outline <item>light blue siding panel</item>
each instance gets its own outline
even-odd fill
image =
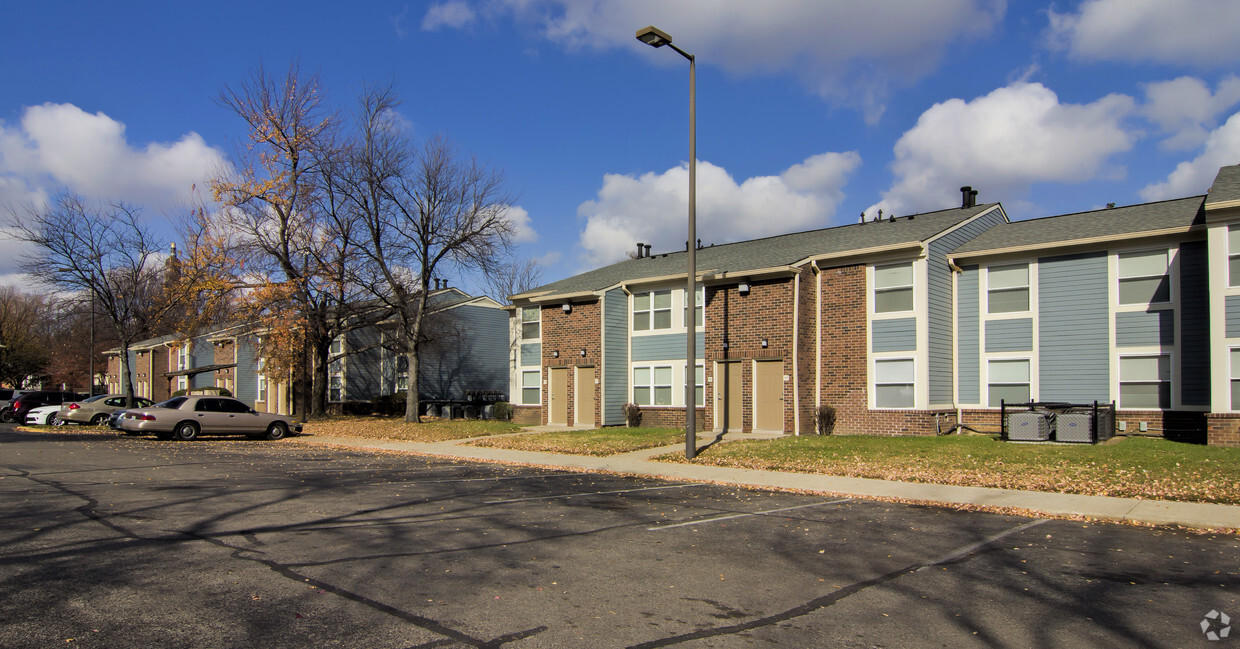
[[[930,405],[949,404],[953,402],[952,378],[953,374],[952,279],[953,272],[947,264],[947,254],[992,227],[1007,221],[1000,211],[995,210],[933,241],[927,246],[928,260],[928,298],[927,319],[928,337],[927,341],[929,378],[928,395]]]
[[[253,407],[257,395],[256,366],[256,355],[255,340],[250,336],[237,337],[235,348],[235,354],[237,365],[235,369],[234,396]]]
[[[1147,312],[1116,312],[1116,343],[1118,347],[1135,346],[1170,346],[1174,344],[1174,312],[1169,310]]]
[[[626,423],[622,407],[628,400],[629,387],[628,330],[629,297],[620,289],[613,289],[605,294],[603,300],[603,319],[604,343],[602,377],[604,384],[601,407],[603,425],[620,425]]]
[[[204,337],[193,339],[190,352],[192,356],[191,367],[198,368],[214,364],[214,345]],[[190,386],[195,388],[215,386],[215,372],[203,372],[193,376],[190,381]]]
[[[1181,400],[1184,405],[1199,406],[1210,406],[1210,374],[1209,357],[1210,351],[1208,273],[1208,257],[1205,241],[1181,244],[1180,254],[1181,300],[1180,306],[1181,340]]]
[[[522,366],[541,366],[541,343],[521,343],[520,360]]]
[[[883,352],[916,351],[916,318],[901,318],[889,320],[877,320],[872,322],[871,341],[873,352]]]
[[[978,266],[964,267],[958,281],[957,340],[958,354],[958,397],[961,404],[976,404],[980,402],[980,324],[979,301],[979,273]]]
[[[1039,260],[1038,284],[1040,400],[1083,403],[1095,400],[1108,402],[1112,399],[1109,390],[1110,372],[1109,355],[1108,270],[1106,253],[1090,253],[1081,255],[1043,258]]]
[[[985,327],[986,339],[985,348],[987,352],[1016,352],[1033,351],[1033,328],[1032,319],[1028,318],[1007,320],[992,320],[987,322]]]
[[[466,305],[443,312],[442,317],[450,319],[450,327],[455,334],[427,346],[419,356],[418,389],[420,399],[463,401],[470,400],[471,393],[480,392],[508,393],[507,354],[508,316],[503,310],[477,305]]]
[[[632,338],[632,362],[683,359],[686,353],[685,339],[678,334],[664,334],[666,335],[636,336]],[[696,357],[701,360],[704,347],[704,332],[699,329],[695,332],[696,352]]]
[[[1225,296],[1225,316],[1226,338],[1240,338],[1240,295]]]

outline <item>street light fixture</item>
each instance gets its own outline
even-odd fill
[[[673,44],[671,36],[651,25],[636,31],[636,39],[657,48],[667,46],[683,56],[689,61],[690,77],[690,114],[689,137],[690,143],[689,170],[687,262],[686,319],[687,331],[685,381],[686,456],[689,460],[696,456],[696,392],[695,385],[696,367],[696,256],[696,123],[695,84],[695,57]]]

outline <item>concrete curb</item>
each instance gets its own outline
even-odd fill
[[[651,461],[650,457],[679,450],[679,445],[602,457],[563,454],[468,446],[465,440],[431,443],[374,440],[340,437],[298,438],[303,443],[342,446],[364,449],[398,451],[463,460],[543,466],[570,470],[599,471],[665,479],[720,483],[749,487],[804,491],[868,499],[888,499],[933,505],[978,507],[983,509],[1012,510],[1058,517],[1080,517],[1099,520],[1156,525],[1177,525],[1192,528],[1240,530],[1240,506],[1148,500],[892,481],[811,474],[670,463]]]

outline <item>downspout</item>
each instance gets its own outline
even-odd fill
[[[815,368],[815,408],[822,406],[822,390],[821,375],[822,353],[822,310],[821,305],[822,283],[822,272],[816,261],[812,261],[811,265],[816,277],[816,284],[815,305],[816,309],[815,328],[816,345]]]
[[[800,317],[799,312],[799,290],[801,273],[794,274],[793,296],[793,314],[792,347],[793,386],[794,420],[794,435],[799,436],[801,432],[801,418],[799,392],[799,321]]]
[[[956,423],[957,430],[964,425],[963,414],[958,392],[959,382],[958,301],[959,294],[958,279],[963,269],[955,263],[953,259],[948,258],[947,262],[951,273],[952,289],[952,300],[951,304],[952,314],[952,380],[953,402],[956,412]]]

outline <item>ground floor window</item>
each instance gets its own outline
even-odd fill
[[[263,374],[258,374],[256,377],[256,393],[257,391],[256,401],[263,402],[267,402],[268,382],[267,377]]]
[[[1170,359],[1168,354],[1153,354],[1155,355],[1125,356],[1119,358],[1120,399],[1118,407],[1130,409],[1169,409],[1171,400],[1170,369]]]
[[[702,364],[695,367],[695,405],[699,406],[704,406],[705,385],[705,368]]]
[[[1000,407],[1001,403],[1026,403],[1032,401],[1030,382],[1030,361],[1026,359],[1006,359],[1002,360],[989,360],[988,365],[988,406],[993,407]]]
[[[343,378],[342,374],[337,374],[335,373],[329,376],[329,401],[334,402],[339,402],[343,401],[344,391]]]
[[[522,405],[540,405],[540,390],[541,370],[531,370],[521,372],[522,400]]]
[[[633,370],[633,402],[638,405],[651,406],[668,406],[673,405],[672,397],[672,366],[636,366]]]
[[[875,393],[874,402],[876,408],[913,408],[915,404],[915,365],[913,359],[880,359],[875,361]]]
[[[1240,409],[1240,348],[1232,348],[1229,350],[1230,360],[1230,381],[1231,409],[1236,410]]]
[[[397,392],[408,390],[408,357],[402,354],[396,358],[396,371],[395,386]]]

